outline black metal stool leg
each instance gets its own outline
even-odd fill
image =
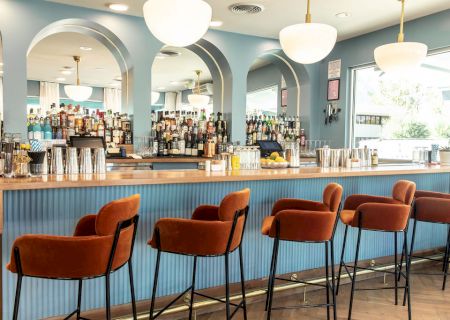
[[[444,277],[443,281],[442,290],[445,290],[446,286],[447,277],[448,271],[449,262],[448,261],[448,254],[450,250],[450,233],[449,231],[449,236],[447,240],[446,253],[443,264],[444,266]]]
[[[267,315],[267,320],[270,320],[271,316],[272,305],[273,295],[275,280],[277,262],[278,254],[279,240],[280,239],[276,238],[274,244],[273,252],[274,256],[274,261],[273,268],[272,272],[270,276],[270,282],[269,297]]]
[[[398,305],[398,280],[397,282],[398,276],[398,260],[397,256],[398,252],[398,243],[397,232],[394,232],[394,275],[395,276],[394,278],[395,290],[394,288],[395,294],[395,305]]]
[[[225,255],[225,270],[226,290],[226,319],[229,320],[231,319],[230,302],[230,297],[229,278],[229,255],[227,252]]]
[[[268,281],[268,285],[266,297],[265,310],[266,312],[268,309],[268,304],[270,296],[271,283],[272,279],[271,275],[273,271],[275,258],[275,239],[274,241],[274,245],[273,249],[271,262],[269,274]]]
[[[81,314],[81,308],[82,290],[82,281],[80,278],[78,285],[78,297],[77,306],[76,319],[79,320],[80,320]]]
[[[327,312],[327,320],[330,320],[330,295],[329,276],[329,257],[328,246],[328,242],[325,242],[325,263],[326,283],[326,298],[327,308],[326,306]]]
[[[132,306],[133,319],[136,320],[137,320],[136,299],[135,301],[135,298],[134,281],[132,265],[131,258],[128,262],[129,279],[130,283],[130,290]]]
[[[449,250],[447,245],[444,255],[442,269],[443,273],[445,270],[445,264],[446,260],[448,263]],[[450,239],[450,227],[448,224],[447,229],[448,227],[448,232],[447,243],[449,243]]]
[[[408,309],[408,319],[411,320],[412,318],[411,302],[410,297],[410,291],[411,293],[410,286],[410,275],[411,259],[411,255],[408,255],[407,240],[407,233],[408,232],[404,231],[405,252],[406,268],[406,276],[405,293],[405,297],[407,297]]]
[[[355,257],[353,272],[352,278],[351,293],[349,307],[348,320],[351,320],[351,318],[353,302],[355,287],[356,278],[358,262],[359,253],[361,236],[362,229],[358,227],[358,233],[356,250]]]
[[[154,281],[152,292],[151,304],[150,309],[150,314],[149,319],[152,320],[154,319],[153,314],[154,314],[154,310],[156,294],[158,279],[159,274],[160,258],[161,252],[159,249],[157,252],[157,259],[155,268]]]
[[[247,320],[247,308],[246,304],[245,287],[245,281],[244,272],[243,259],[242,246],[239,246],[239,255],[240,265],[241,285],[242,301],[244,317],[244,320]]]
[[[110,276],[108,273],[105,277],[105,282],[106,304],[106,318],[107,320],[111,320],[111,316],[110,301]]]
[[[194,256],[194,260],[192,277],[191,294],[190,298],[189,313],[189,320],[193,319],[192,318],[193,307],[195,291],[195,281],[196,277],[197,261],[197,256]]]
[[[336,306],[337,308],[336,301],[336,297],[335,278],[335,272],[334,248],[334,240],[330,240],[330,245],[331,259],[331,278],[332,290],[333,310],[333,319],[336,320],[337,320],[337,313]]]
[[[18,275],[16,287],[16,291],[15,298],[13,314],[13,320],[17,320],[18,318],[19,310],[20,298],[21,294],[22,278],[24,278],[20,275]]]
[[[340,259],[340,263],[338,273],[336,289],[336,296],[338,295],[339,291],[340,281],[342,269],[344,262],[344,257],[346,244],[348,229],[348,225],[345,225],[345,229],[343,243]]]

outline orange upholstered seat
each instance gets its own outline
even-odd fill
[[[362,227],[367,229],[391,231],[398,231],[403,230],[406,226],[411,204],[414,198],[415,184],[409,181],[401,180],[394,185],[392,193],[392,197],[388,197],[365,195],[351,195],[345,201],[344,206],[339,219],[346,225],[357,227],[359,222],[357,212],[364,215],[364,219],[362,219]],[[394,230],[393,228],[399,228]]]
[[[226,196],[221,202],[219,206],[215,206],[207,205],[198,207],[194,212],[191,219],[167,218],[163,218],[158,221],[154,227],[155,231],[151,240],[147,243],[156,249],[160,248],[161,251],[201,256],[216,255],[221,255],[225,253],[228,239],[232,228],[234,215],[239,211],[244,209],[248,206],[250,194],[249,188],[244,190],[232,193]],[[232,241],[231,252],[238,246],[241,240],[240,236],[245,222],[245,216],[240,216],[237,222],[235,231],[235,235]],[[159,245],[157,238],[159,235]]]
[[[140,199],[140,195],[134,195],[129,197],[111,202],[102,207],[97,215],[87,215],[80,219],[77,225],[73,236],[61,236],[29,234],[21,236],[15,240],[12,249],[10,262],[7,266],[7,270],[18,274],[18,291],[13,319],[17,319],[18,306],[20,295],[21,278],[25,276],[55,279],[80,280],[79,294],[81,295],[81,280],[101,276],[108,276],[113,271],[130,262],[136,229]],[[110,319],[109,308],[109,301],[107,301],[107,318]],[[75,311],[79,317],[80,306]]]
[[[423,191],[416,191],[415,198],[415,211],[414,218],[420,221],[436,223],[443,223],[450,224],[450,194],[441,193],[437,192]]]
[[[261,233],[274,239],[273,251],[268,284],[266,302],[267,320],[271,317],[274,286],[276,280],[304,283],[303,281],[295,281],[290,279],[276,277],[279,246],[280,240],[302,242],[315,242],[324,244],[326,279],[329,279],[328,270],[330,256],[331,258],[331,265],[334,266],[334,256],[333,237],[337,222],[337,214],[340,208],[343,189],[339,184],[333,183],[329,183],[323,191],[323,202],[297,199],[280,199],[274,204],[271,215],[264,218],[261,229]],[[334,268],[332,267],[331,281],[326,281],[326,285],[318,285],[326,288],[327,304],[315,306],[326,306],[328,318],[331,306],[333,309],[334,319],[336,319],[336,302],[334,292]],[[330,291],[333,296],[332,302],[329,301]],[[310,285],[316,285],[312,283],[307,283]]]
[[[271,216],[266,217],[263,221],[261,231],[263,235],[267,235],[271,237],[276,237],[277,231],[277,222],[279,225],[279,237],[281,240],[302,241],[326,241],[331,238],[342,195],[342,186],[331,182],[325,189],[323,195],[323,202],[319,202],[297,199],[281,199],[276,202],[273,207]]]
[[[152,238],[147,242],[151,247],[157,250],[157,254],[155,272],[150,310],[150,320],[157,318],[165,310],[190,290],[191,298],[189,308],[189,319],[192,319],[194,295],[199,294],[195,290],[196,267],[198,257],[219,256],[225,256],[225,277],[226,285],[225,300],[221,300],[226,306],[227,319],[231,319],[229,280],[229,255],[239,247],[239,252],[241,279],[242,300],[236,308],[242,308],[246,319],[246,307],[243,264],[242,242],[248,211],[250,196],[250,188],[228,194],[224,197],[219,206],[209,205],[199,206],[193,213],[191,219],[169,218],[162,218],[156,222]],[[161,252],[189,255],[193,256],[194,263],[193,270],[192,285],[165,307],[157,312],[154,312],[159,273],[160,260]],[[202,294],[203,297],[209,297]]]

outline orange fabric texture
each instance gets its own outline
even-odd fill
[[[13,245],[10,262],[6,268],[12,272],[17,273],[17,268],[14,253],[14,247],[19,249],[23,275],[28,276],[51,278],[79,279],[99,276],[105,274],[111,251],[114,235],[96,235],[96,230],[100,225],[100,230],[106,224],[112,223],[116,225],[120,220],[116,216],[133,218],[137,214],[140,200],[139,194],[131,197],[114,201],[101,209],[98,215],[87,215],[78,222],[73,236],[31,235],[24,235],[16,239]],[[130,257],[134,226],[131,225],[121,231],[112,266],[112,271],[123,265]],[[115,211],[110,207],[115,203],[119,203],[124,211]],[[101,212],[103,222],[97,222]],[[124,207],[124,202],[130,202]]]
[[[281,199],[276,202],[273,207],[271,216],[265,218],[262,223],[261,232],[263,235],[267,235],[271,237],[276,237],[276,227],[278,222],[280,229],[280,239],[294,241],[327,241],[331,239],[336,219],[337,213],[342,196],[342,187],[335,183],[331,183],[324,189],[323,198],[323,203],[313,201],[297,199]]]
[[[231,193],[224,197],[219,206],[204,205],[197,208],[194,212],[191,219],[162,218],[156,223],[153,235],[148,244],[158,250],[157,233],[159,231],[159,249],[168,252],[200,256],[221,255],[225,253],[230,235],[234,217],[236,212],[243,210],[248,206],[250,197],[250,189],[245,189],[240,191]],[[241,242],[241,237],[245,221],[245,214],[238,219],[230,248],[230,252],[237,248]]]
[[[418,198],[424,197],[437,198],[450,199],[450,194],[437,192],[429,191],[418,190],[415,192],[415,196],[416,200]]]
[[[363,228],[378,230],[393,231],[403,230],[406,226],[406,222],[403,227],[404,211],[403,205],[408,208],[406,218],[409,217],[410,207],[413,200],[416,187],[415,183],[407,180],[400,180],[394,184],[392,192],[392,198],[380,196],[362,195],[351,195],[345,200],[344,209],[341,213],[340,219],[344,224],[358,227],[358,217],[362,207],[368,212],[367,225],[365,215],[363,217]],[[385,210],[378,215],[380,221],[376,222],[377,217],[376,210]],[[386,213],[388,212],[392,213],[392,216]],[[400,210],[396,214],[395,210]]]
[[[392,198],[403,203],[410,206],[414,198],[414,196],[416,189],[416,184],[413,182],[405,180],[400,180],[394,185],[392,193]]]
[[[97,235],[102,236],[111,235],[115,233],[117,226],[119,222],[128,220],[135,216],[138,212],[140,201],[140,195],[136,194],[129,197],[113,201],[107,204],[101,208],[97,216],[95,226]]]
[[[361,227],[365,229],[384,231],[402,231],[406,228],[407,222],[409,218],[411,206],[402,204],[371,203],[366,203],[359,206],[351,223],[352,227],[359,227],[359,219],[361,219]]]
[[[415,204],[415,214],[414,218],[420,221],[436,223],[445,223],[450,224],[450,198],[434,197],[421,197],[416,199]]]

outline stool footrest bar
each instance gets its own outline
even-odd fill
[[[290,282],[304,284],[308,285],[321,287],[326,288],[326,285],[315,283],[313,283],[305,281],[299,280],[295,280],[283,278],[275,277],[276,280],[278,280]]]
[[[276,310],[293,309],[297,309],[312,308],[327,307],[331,307],[334,305],[332,304],[313,304],[309,305],[302,305],[292,306],[276,307],[272,307],[272,310]]]
[[[218,298],[213,297],[203,294],[196,292],[194,292],[194,294],[211,300],[217,301],[222,303],[226,303],[227,302],[223,300]],[[241,306],[240,305],[240,304],[231,303],[230,301],[230,305],[237,307]],[[242,302],[241,303],[242,305]]]
[[[166,310],[171,307],[174,303],[182,297],[189,291],[192,289],[192,286],[189,287],[174,299],[162,309],[157,312],[156,315],[154,315],[152,319],[156,319],[159,316]]]

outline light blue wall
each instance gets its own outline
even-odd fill
[[[319,134],[322,139],[333,140],[332,145],[337,147],[344,146],[349,139],[350,121],[350,85],[351,75],[350,68],[374,62],[373,52],[376,47],[384,44],[396,41],[398,32],[398,26],[395,26],[337,43],[336,47],[326,59],[320,63],[320,88],[318,100],[320,105],[314,112],[314,118],[312,122],[318,124]],[[427,44],[430,50],[448,47],[450,46],[450,9],[436,14],[428,16],[406,23],[405,28],[405,41],[420,42]],[[340,95],[342,97],[339,105],[343,110],[340,121],[329,126],[325,126],[323,119],[323,110],[327,103],[326,97],[327,91],[327,67],[328,61],[342,58],[342,69]]]
[[[134,114],[134,136],[140,136],[148,134],[150,127],[150,111],[151,65],[162,44],[151,35],[142,18],[52,3],[41,0],[1,0],[0,5],[0,31],[3,37],[4,59],[4,106],[5,131],[25,133],[26,117],[25,107],[27,86],[26,81],[26,56],[30,45],[39,32],[51,24],[66,19],[70,19],[65,25],[85,26],[82,31],[95,37],[95,31],[99,30],[113,38],[115,44],[121,51],[114,53],[122,70],[122,77],[128,80],[128,85],[122,88],[127,111]],[[280,50],[279,42],[275,40],[210,30],[201,41],[189,48],[201,56],[208,56],[205,50],[212,54],[214,61],[207,61],[208,67],[220,68],[224,84],[221,108],[227,120],[231,120],[231,130],[233,141],[245,141],[245,117],[247,73],[254,60],[270,50]],[[305,108],[309,108],[316,94],[313,86],[304,86],[308,90],[302,93],[302,104],[305,100]],[[309,78],[309,69],[305,68],[302,77]],[[215,83],[220,74],[216,71],[213,79]],[[216,93],[222,95],[221,89]]]

